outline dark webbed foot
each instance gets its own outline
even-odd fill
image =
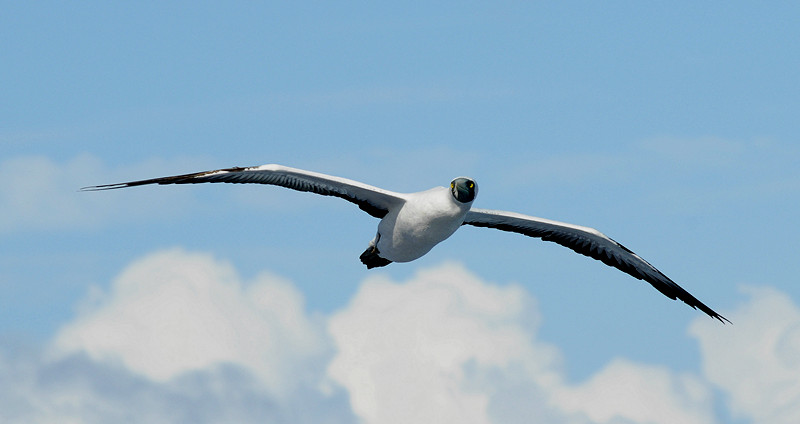
[[[380,251],[374,246],[370,246],[360,255],[360,259],[362,263],[366,265],[368,269],[385,266],[393,262],[379,256]]]

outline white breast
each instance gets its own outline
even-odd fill
[[[402,208],[395,211],[390,211],[381,221],[378,228],[380,238],[377,247],[382,257],[395,262],[408,262],[419,258],[432,249],[435,245],[451,236],[461,225],[466,214],[471,204],[463,204],[455,200],[449,190],[443,187],[437,187],[432,189],[410,195]]]

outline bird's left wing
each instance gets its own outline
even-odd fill
[[[406,200],[402,194],[374,187],[357,181],[274,164],[252,167],[237,167],[121,183],[86,187],[80,190],[88,191],[105,190],[153,184],[235,183],[247,183],[276,185],[300,191],[312,192],[322,195],[338,197],[354,203],[373,217],[380,218],[386,215],[392,206],[401,204]]]
[[[673,300],[677,298],[694,308],[698,308],[710,316],[724,322],[729,321],[701,302],[646,261],[630,250],[595,229],[510,212],[490,210],[472,209],[467,214],[463,224],[481,227],[493,228],[505,231],[513,232],[554,242],[571,249],[576,252],[601,261],[639,279],[645,280],[662,293]]]

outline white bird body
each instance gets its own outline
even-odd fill
[[[393,262],[409,262],[421,257],[430,251],[434,246],[448,238],[461,226],[472,202],[464,203],[457,202],[451,194],[450,190],[444,187],[436,187],[425,191],[405,195],[406,200],[401,207],[390,210],[386,216],[382,218],[378,226],[378,233],[369,245],[376,247],[382,257]]]
[[[421,257],[464,225],[499,229],[554,242],[616,268],[638,279],[644,280],[671,299],[679,299],[693,308],[698,308],[710,316],[723,322],[727,320],[697,299],[635,253],[595,229],[511,212],[471,208],[479,187],[471,178],[459,177],[451,181],[450,188],[438,187],[415,193],[401,194],[344,178],[273,164],[253,167],[238,167],[115,184],[87,187],[82,190],[103,190],[153,184],[238,183],[252,183],[273,185],[330,196],[338,197],[353,203],[372,216],[381,219],[376,236],[360,256],[361,261],[369,268],[385,266],[393,262],[409,262]]]

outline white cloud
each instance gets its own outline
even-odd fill
[[[526,423],[532,421],[556,424],[681,423],[714,423],[712,384],[728,397],[731,415],[756,423],[795,423],[800,417],[800,308],[785,295],[770,289],[750,289],[751,300],[729,316],[736,324],[725,326],[700,318],[689,329],[700,343],[704,374],[677,373],[664,367],[618,358],[583,382],[567,382],[558,348],[538,340],[539,315],[535,302],[520,286],[490,284],[455,263],[424,270],[404,282],[393,282],[381,274],[368,278],[348,305],[329,318],[308,316],[301,295],[289,282],[268,273],[244,282],[230,265],[208,255],[173,250],[152,254],[128,266],[114,282],[107,294],[95,295],[53,340],[48,357],[7,342],[0,346],[0,422],[19,422],[348,422],[379,423],[407,422]]]
[[[173,250],[153,254],[130,265],[115,281],[109,294],[87,307],[79,317],[60,331],[53,345],[60,356],[83,351],[95,360],[121,363],[129,369],[157,381],[164,382],[186,373],[208,369],[224,364],[236,365],[252,371],[274,395],[285,395],[308,376],[306,369],[310,360],[324,352],[323,339],[315,325],[305,314],[302,296],[289,282],[265,273],[246,285],[242,283],[232,267],[207,255]]]
[[[458,265],[451,264],[421,272],[409,282],[397,284],[378,276],[368,279],[348,307],[330,319],[329,329],[338,353],[327,370],[330,378],[348,390],[354,412],[367,423],[444,422],[484,423],[495,422],[528,422],[533,416],[557,423],[577,422],[705,423],[713,421],[709,390],[699,379],[686,375],[677,376],[662,368],[640,365],[621,360],[612,363],[584,384],[571,385],[564,382],[558,350],[535,339],[538,320],[533,300],[517,286],[500,287],[485,283]]]
[[[453,264],[421,272],[410,282],[403,284],[393,283],[380,276],[369,278],[348,307],[330,319],[329,330],[339,352],[329,366],[329,377],[349,390],[353,411],[369,423],[445,422],[478,423],[491,422],[488,413],[489,394],[484,390],[467,390],[466,366],[489,367],[509,367],[513,362],[526,361],[522,364],[536,369],[524,370],[535,376],[536,371],[546,370],[558,361],[553,349],[534,345],[524,324],[535,325],[536,321],[522,322],[529,299],[521,288],[514,286],[502,288],[485,284],[459,266]]]
[[[750,295],[750,301],[729,315],[734,325],[720,328],[698,319],[691,324],[690,332],[699,342],[703,356],[703,370],[707,379],[730,395],[730,408],[737,416],[751,418],[753,423],[775,424],[800,422],[800,308],[787,295],[770,288],[747,288],[746,292]]]
[[[189,253],[177,249],[155,253],[131,264],[117,277],[106,295],[95,290],[80,308],[79,316],[60,330],[44,355],[41,349],[5,341],[0,346],[0,423],[221,423],[351,423],[355,421],[342,390],[321,391],[319,385],[329,353],[321,322],[305,312],[302,295],[287,281],[267,273],[243,282],[230,265],[205,254]]]
[[[689,374],[677,375],[663,367],[650,366],[638,364],[622,359],[617,359],[596,374],[588,381],[575,387],[565,387],[557,391],[554,396],[554,402],[566,411],[584,415],[595,423],[612,423],[621,420],[638,423],[706,423],[713,422],[711,407],[711,393],[707,386],[698,378]]]
[[[114,365],[94,361],[84,355],[73,355],[53,361],[43,359],[35,350],[0,355],[0,422],[12,424],[63,423],[99,424],[114,423],[259,423],[355,423],[343,395],[325,396],[315,389],[304,388],[288,399],[276,399],[265,391],[258,380],[241,368],[229,367],[190,373],[166,382],[156,382]],[[16,349],[5,344],[0,350],[5,353]]]

